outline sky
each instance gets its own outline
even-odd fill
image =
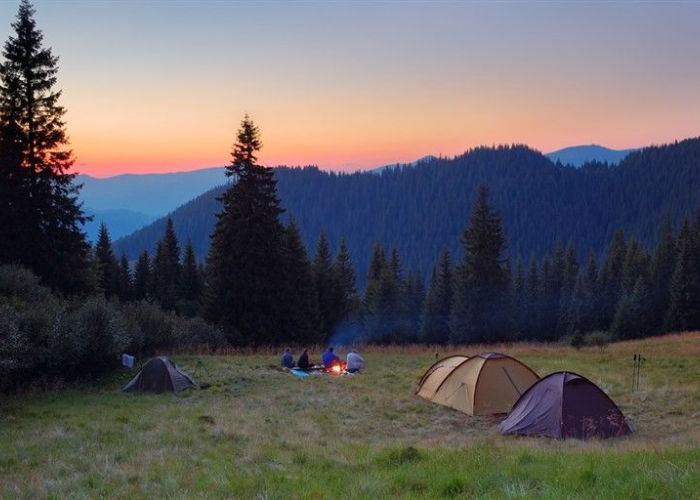
[[[248,113],[261,129],[263,145],[259,160],[265,165],[315,165],[328,170],[352,171],[414,160],[428,154],[452,156],[479,145],[523,143],[544,152],[579,144],[598,144],[617,149],[659,144],[700,134],[700,2],[445,2],[433,1],[325,2],[122,0],[35,0],[36,20],[46,43],[59,58],[59,81],[77,171],[101,177],[118,174],[190,170],[226,164],[243,114]],[[19,1],[0,0],[0,39],[8,39]]]

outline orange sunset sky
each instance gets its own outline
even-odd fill
[[[598,143],[618,150],[700,135],[700,3],[667,3],[388,2],[316,3],[181,1],[135,2],[35,1],[37,23],[59,60],[59,84],[78,171],[100,177],[122,173],[188,170],[227,164],[235,132],[244,113],[248,112],[261,129],[264,146],[259,159],[267,165],[316,165],[325,169],[348,171],[413,160],[428,154],[454,155],[479,144],[524,143],[545,152],[572,145]],[[8,38],[18,3],[1,2],[2,38]]]

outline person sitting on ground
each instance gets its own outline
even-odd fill
[[[286,368],[290,369],[294,367],[294,359],[290,348],[286,348],[281,358],[281,365]]]
[[[349,373],[355,373],[359,371],[364,368],[365,364],[365,360],[353,349],[348,352],[346,360],[347,364],[346,369]]]
[[[329,347],[323,354],[322,358],[324,367],[328,369],[339,362],[340,358],[333,352],[333,347]]]
[[[311,364],[309,360],[308,351],[307,349],[304,349],[302,353],[297,362],[297,367],[304,370],[311,368]]]

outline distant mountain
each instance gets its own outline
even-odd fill
[[[564,148],[545,155],[554,162],[558,161],[565,165],[570,165],[575,167],[579,167],[586,163],[595,161],[600,162],[606,162],[612,165],[616,165],[636,149],[616,150],[597,145],[582,145]]]
[[[420,164],[432,162],[432,161],[437,159],[437,157],[430,155],[426,155],[412,162],[404,164],[398,163],[394,164],[386,165],[368,170],[370,172],[377,174],[382,172],[388,169],[392,169],[406,167],[414,167]]]
[[[646,245],[654,244],[662,221],[670,214],[676,222],[700,208],[700,139],[691,139],[667,146],[651,147],[631,153],[615,168],[593,163],[581,168],[559,167],[543,155],[524,146],[479,147],[453,159],[435,159],[412,168],[387,169],[379,174],[368,172],[345,174],[323,172],[316,168],[277,168],[275,172],[281,203],[296,219],[307,248],[313,253],[321,230],[325,231],[333,248],[337,249],[341,238],[346,238],[358,275],[358,285],[363,287],[373,244],[380,241],[387,249],[397,246],[405,269],[418,269],[427,276],[442,247],[446,246],[456,261],[462,254],[460,239],[470,213],[475,193],[479,185],[487,185],[492,193],[492,203],[501,212],[511,257],[542,256],[551,250],[556,240],[574,245],[581,261],[591,249],[598,254],[605,251],[615,230],[621,229]],[[201,195],[173,212],[174,227],[181,243],[191,239],[198,258],[205,259],[210,237],[221,204],[216,199],[226,187],[220,187]],[[146,248],[152,255],[165,230],[165,218],[115,242],[116,253],[124,251],[133,259]]]
[[[105,178],[96,178],[86,175],[79,175],[75,181],[84,185],[79,196],[85,207],[98,212],[109,210],[126,210],[156,217],[164,215],[198,195],[216,186],[225,184],[227,180],[222,167],[217,167],[191,171],[161,174],[126,174]]]
[[[86,207],[84,210],[86,214],[92,216],[93,220],[84,225],[84,229],[90,242],[94,243],[99,233],[99,229],[102,222],[106,225],[113,240],[129,234],[149,224],[158,218],[156,216],[130,210],[121,209],[96,211]]]

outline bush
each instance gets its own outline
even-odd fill
[[[575,348],[578,349],[583,346],[584,346],[585,342],[585,340],[583,334],[578,330],[576,330],[567,340],[570,345]]]
[[[222,331],[218,328],[207,323],[200,317],[196,317],[191,319],[185,319],[179,318],[175,334],[177,346],[180,347],[189,348],[206,345],[211,349],[215,350],[226,345],[226,340]]]
[[[126,320],[134,330],[139,329],[140,341],[130,346],[138,349],[132,352],[139,357],[151,356],[158,350],[165,350],[170,349],[176,345],[176,329],[179,319],[174,313],[165,311],[158,306],[145,301],[122,306]]]
[[[100,297],[88,299],[76,313],[74,328],[76,334],[75,339],[80,343],[75,346],[82,368],[93,374],[101,374],[117,366],[120,354],[131,344],[131,338],[127,322],[120,311]]]
[[[604,347],[615,340],[613,333],[602,331],[594,331],[584,335],[584,344],[588,346],[593,346]]]

